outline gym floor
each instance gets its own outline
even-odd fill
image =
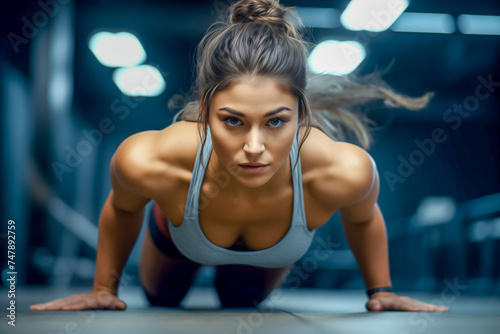
[[[218,309],[219,303],[215,290],[210,287],[192,287],[183,301],[180,308],[149,307],[142,291],[139,287],[127,286],[120,291],[120,297],[129,305],[126,311],[92,311],[38,312],[29,310],[29,305],[88,291],[88,289],[56,290],[32,287],[18,287],[16,294],[15,328],[7,324],[9,320],[6,316],[7,290],[0,290],[2,302],[2,319],[0,326],[0,333],[18,333],[71,334],[90,333],[94,334],[107,333],[219,333],[223,334],[284,333],[290,334],[299,333],[376,333],[417,334],[472,333],[491,334],[500,332],[500,298],[449,294],[410,293],[396,292],[400,295],[407,295],[413,298],[450,307],[450,313],[367,312],[364,307],[366,299],[362,291],[301,289],[276,289],[258,308],[238,309]]]

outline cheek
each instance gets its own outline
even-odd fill
[[[227,138],[223,135],[219,135],[217,136],[212,136],[212,142],[213,148],[219,156],[221,158],[226,159],[230,159],[236,154],[237,148],[237,144],[234,139],[235,138]]]
[[[287,159],[290,154],[292,145],[290,144],[286,144],[288,145],[282,145],[277,149],[276,154],[277,154],[283,159]]]
[[[291,151],[293,140],[294,139],[285,138],[281,140],[275,140],[268,143],[267,148],[267,152],[272,155],[274,159],[281,160],[286,160],[289,155]]]

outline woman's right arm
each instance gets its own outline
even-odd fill
[[[73,310],[96,309],[115,309],[122,310],[126,309],[126,304],[116,296],[122,271],[139,234],[144,216],[145,206],[150,200],[147,187],[148,173],[145,166],[150,158],[146,155],[149,150],[144,147],[153,134],[147,132],[129,137],[120,145],[111,159],[110,168],[110,173],[112,188],[101,211],[98,228],[98,244],[93,288],[90,293],[78,294],[41,304],[31,305],[30,310]]]

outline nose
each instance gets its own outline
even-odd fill
[[[253,131],[250,131],[247,137],[243,150],[247,153],[251,155],[257,155],[263,153],[265,149],[262,134],[257,130]]]

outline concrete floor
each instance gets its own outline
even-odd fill
[[[366,299],[362,291],[346,291],[307,289],[284,289],[277,290],[257,308],[220,310],[216,291],[209,287],[192,287],[182,304],[183,308],[167,308],[149,307],[140,288],[129,286],[121,290],[120,296],[128,305],[127,311],[39,312],[29,310],[29,305],[87,291],[83,289],[74,289],[70,291],[52,290],[45,288],[18,288],[16,295],[16,327],[8,326],[5,307],[8,303],[6,289],[0,290],[3,310],[0,325],[0,333],[41,333],[45,334],[114,333],[209,333],[231,334],[284,333],[290,334],[299,333],[375,333],[416,334],[475,333],[486,334],[500,333],[500,297],[477,297],[461,295],[445,299],[440,294],[398,293],[424,301],[449,306],[451,310],[447,313],[367,312],[364,307]]]

